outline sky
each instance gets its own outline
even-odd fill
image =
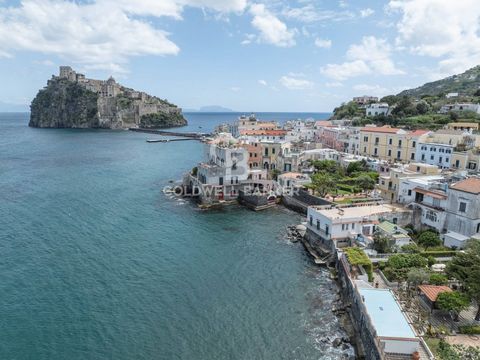
[[[209,105],[219,105],[239,111],[264,111],[327,112],[354,96],[369,95],[383,96],[464,71],[480,63],[480,7],[477,0],[390,0],[386,1],[348,0],[337,1],[305,0],[92,0],[86,1],[32,0],[18,1],[0,0],[0,110],[26,109],[37,92],[58,69],[59,65],[69,65],[91,78],[106,79],[111,75],[122,84],[166,99],[184,108],[193,109]]]

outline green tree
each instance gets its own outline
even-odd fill
[[[448,283],[448,279],[446,275],[442,274],[435,273],[431,274],[429,279],[429,283],[433,285],[445,285]]]
[[[312,184],[311,184],[314,190],[318,193],[320,197],[325,197],[327,194],[336,190],[336,182],[332,176],[326,173],[317,173],[312,176]]]
[[[479,97],[480,95],[480,89],[477,89],[474,93],[473,95],[477,97]]]
[[[317,172],[324,172],[332,174],[337,173],[339,169],[338,170],[339,166],[337,162],[333,160],[315,160],[311,161],[311,163],[314,167]]]
[[[370,176],[366,174],[362,174],[355,178],[355,185],[357,186],[364,191],[373,190],[375,186],[375,182]]]
[[[424,283],[428,281],[429,280],[429,276],[428,272],[424,269],[420,268],[412,268],[407,274],[407,281],[410,287],[412,286],[415,287]]]
[[[449,276],[461,281],[467,293],[474,299],[475,299],[479,307],[476,315],[475,320],[480,321],[480,241],[471,241],[468,246],[465,252],[458,252],[447,266],[447,273]]]
[[[419,268],[426,268],[428,264],[427,259],[422,256],[418,254],[397,254],[392,256],[391,256],[387,262],[388,266],[397,269]]]
[[[348,175],[351,175],[355,173],[360,172],[368,171],[368,167],[366,162],[367,161],[363,159],[360,161],[356,161],[349,163],[349,164],[346,171]]]
[[[420,250],[416,244],[415,243],[411,243],[402,246],[401,249],[403,252],[412,254],[421,252],[420,251]]]
[[[459,313],[463,310],[467,309],[470,305],[470,301],[469,297],[465,294],[461,293],[457,291],[450,292],[443,292],[439,294],[437,298],[436,303],[439,309],[452,312],[454,321],[459,321]]]
[[[374,242],[373,243],[373,248],[379,253],[390,253],[392,250],[392,241],[388,238],[377,231],[374,235],[373,238]]]
[[[438,235],[435,232],[431,231],[425,231],[419,235],[417,239],[418,243],[426,248],[438,246],[442,244],[442,242]]]

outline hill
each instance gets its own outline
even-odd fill
[[[79,74],[67,66],[61,66],[59,76],[54,76],[48,82],[46,87],[40,90],[31,103],[31,113],[29,126],[36,127],[59,128],[127,128],[131,127],[152,128],[162,128],[183,126],[187,124],[180,108],[173,104],[154,96],[122,86],[111,77],[107,80],[86,79],[83,74]]]
[[[451,76],[443,79],[428,83],[413,89],[405,90],[398,94],[398,96],[409,96],[418,98],[422,96],[435,96],[445,94],[452,92],[457,92],[463,95],[472,96],[480,87],[480,65],[468,70],[461,74]]]

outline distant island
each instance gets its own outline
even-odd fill
[[[235,112],[235,111],[229,108],[224,107],[216,105],[211,105],[207,106],[204,106],[198,109],[186,109],[183,111],[188,112],[231,112]]]
[[[84,74],[77,73],[69,66],[60,66],[59,76],[53,75],[45,88],[41,89],[31,103],[31,112],[29,126],[45,128],[102,128],[115,129],[135,127],[142,128],[159,128],[178,127],[187,125],[187,121],[182,114],[182,109],[167,101],[140,91],[125,87],[118,83],[111,77],[107,80],[87,79]]]

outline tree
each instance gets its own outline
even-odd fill
[[[463,310],[467,309],[470,305],[470,301],[469,297],[465,294],[457,291],[453,291],[451,292],[443,292],[439,294],[437,298],[436,303],[439,309],[452,312],[454,321],[459,321],[459,313]]]
[[[339,166],[337,162],[333,160],[314,160],[311,162],[317,172],[337,173],[338,169]]]
[[[402,246],[401,249],[403,252],[412,254],[421,252],[420,251],[420,250],[416,244],[412,242],[413,243],[407,244]]]
[[[461,281],[466,291],[470,296],[471,298],[475,299],[479,307],[478,308],[475,320],[480,321],[480,241],[471,241],[468,245],[466,251],[457,253],[452,260],[447,266],[447,273],[449,276]]]
[[[363,174],[355,178],[355,182],[356,186],[357,186],[363,190],[368,191],[366,190],[371,190],[375,188],[375,182],[369,175]]]
[[[433,273],[435,274],[431,274],[429,279],[429,283],[433,285],[446,285],[448,282],[448,277],[443,274]]]
[[[418,114],[422,115],[427,113],[429,111],[429,107],[427,103],[423,101],[421,102],[420,102],[416,105],[416,109],[418,113]]]
[[[414,268],[409,271],[407,275],[407,281],[409,285],[409,286],[413,286],[415,287],[428,281],[429,280],[429,276],[428,272],[424,269],[418,268]]]
[[[318,193],[320,197],[324,197],[330,192],[334,191],[336,188],[336,183],[332,176],[328,174],[324,173],[317,173],[319,174],[314,174],[312,177],[312,186],[317,193]]]
[[[474,96],[478,96],[476,97],[480,96],[480,89],[478,89],[474,92]]]
[[[417,239],[418,243],[426,248],[438,246],[442,244],[442,242],[438,235],[434,232],[430,231],[425,231],[419,235]]]
[[[374,250],[375,250],[379,253],[388,253],[392,251],[391,242],[388,238],[377,231],[374,235],[373,238],[374,239],[373,246]]]
[[[366,162],[363,158],[361,161],[356,161],[349,163],[349,164],[346,171],[348,175],[355,174],[353,173],[368,171],[368,167]]]

